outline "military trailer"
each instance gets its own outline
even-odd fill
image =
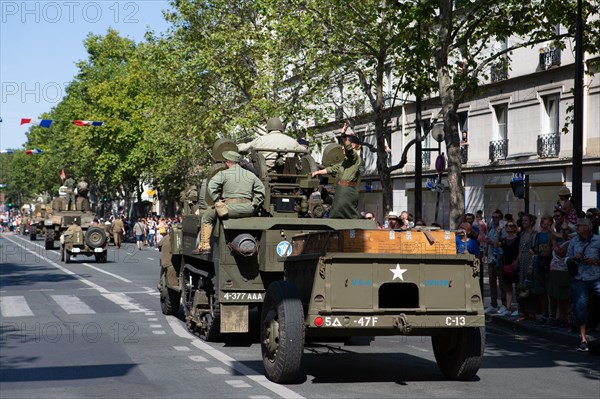
[[[405,232],[377,230],[350,230],[335,232],[316,232],[294,236],[292,240],[292,254],[284,260],[284,279],[270,284],[266,293],[262,309],[260,343],[266,375],[273,382],[284,383],[293,382],[301,377],[301,362],[305,340],[315,340],[326,337],[338,337],[400,335],[431,336],[433,349],[438,366],[448,379],[469,380],[478,372],[484,351],[485,341],[483,302],[479,284],[480,263],[473,255],[456,255],[455,233],[441,230],[410,230]]]

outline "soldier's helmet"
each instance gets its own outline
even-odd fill
[[[268,132],[276,130],[283,131],[283,126],[281,120],[278,118],[269,118],[267,122],[267,124],[266,128]]]

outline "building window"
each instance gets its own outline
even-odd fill
[[[495,119],[496,135],[497,140],[508,140],[508,104],[502,104],[494,106]]]
[[[543,125],[544,123],[542,134],[555,134],[559,133],[559,98],[557,94],[552,96],[547,96],[543,98],[544,106],[544,118]]]

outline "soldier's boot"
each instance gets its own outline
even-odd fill
[[[212,223],[204,223],[201,228],[200,238],[200,242],[198,248],[193,250],[191,254],[206,254],[210,253],[211,249],[210,244],[210,240],[212,233],[213,227]]]

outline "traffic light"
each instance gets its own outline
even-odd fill
[[[521,199],[525,198],[525,181],[523,180],[513,180],[510,182],[513,193],[517,198]]]
[[[107,196],[103,196],[103,199],[102,199],[104,203],[108,202],[108,197]]]
[[[9,209],[12,209],[13,205],[12,201],[13,200],[9,199],[7,205]]]

